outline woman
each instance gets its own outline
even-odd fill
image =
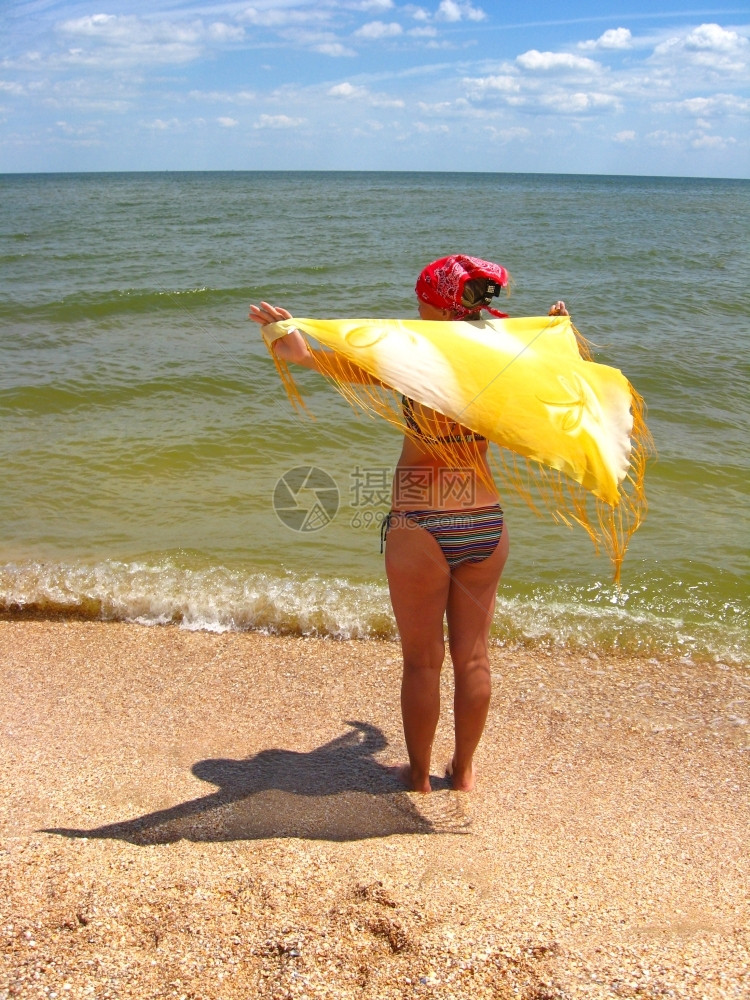
[[[402,403],[407,432],[394,476],[392,508],[385,521],[383,534],[387,539],[385,563],[391,599],[403,651],[401,710],[409,762],[396,769],[399,777],[410,790],[429,793],[431,752],[440,711],[440,675],[445,652],[443,621],[447,620],[448,643],[454,670],[454,753],[447,770],[455,790],[470,791],[475,783],[473,758],[485,725],[490,699],[490,672],[488,642],[498,583],[508,554],[509,538],[486,457],[488,442],[465,427],[404,397]],[[491,298],[508,285],[509,277],[504,267],[460,254],[434,261],[421,272],[416,285],[419,315],[422,320],[478,320],[483,309],[497,316],[505,316],[490,307]],[[294,330],[272,345],[278,359],[319,370],[320,363],[299,332]],[[478,467],[456,469],[439,456],[442,443],[470,443]],[[250,306],[250,319],[261,325],[292,318],[287,310],[264,303]],[[568,314],[561,300],[550,309],[550,315]]]

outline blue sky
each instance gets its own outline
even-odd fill
[[[750,7],[685,3],[655,14],[649,0],[520,3],[473,0],[314,0],[256,0],[236,3],[207,0],[4,0],[0,5],[0,171],[271,169],[444,170],[643,174],[748,178],[750,172]]]

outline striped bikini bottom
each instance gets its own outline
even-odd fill
[[[389,512],[381,525],[381,551],[390,526],[396,518],[403,517],[407,523],[426,529],[436,540],[451,569],[465,562],[479,562],[491,556],[495,550],[502,535],[504,521],[503,512],[498,503],[489,506],[462,511],[437,511],[433,510]]]

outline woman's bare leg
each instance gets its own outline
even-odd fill
[[[450,769],[453,787],[459,790],[471,790],[474,786],[473,757],[483,732],[489,707],[491,689],[488,650],[488,638],[493,616],[498,582],[507,558],[509,545],[507,529],[504,530],[495,552],[487,559],[477,563],[464,563],[454,569],[448,598],[447,611],[449,646],[454,668],[454,707],[455,749]]]
[[[414,791],[430,792],[430,770],[431,752],[440,710],[440,673],[444,657],[443,622],[451,580],[448,565],[436,541],[425,529],[409,523],[402,518],[394,518],[387,537],[385,562],[392,604],[401,640],[403,659],[401,706],[405,739],[410,763],[401,771],[404,782]]]

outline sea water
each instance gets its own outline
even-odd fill
[[[414,317],[414,278],[428,261],[458,251],[502,262],[515,278],[507,312],[539,316],[562,297],[599,361],[621,368],[645,398],[657,453],[647,471],[648,517],[631,542],[618,589],[605,556],[596,557],[585,533],[537,519],[515,495],[502,493],[512,552],[500,585],[492,639],[498,643],[748,662],[748,441],[750,437],[750,318],[748,308],[750,181],[506,174],[241,172],[217,173],[4,175],[0,181],[0,608],[215,629],[253,629],[344,637],[395,636],[379,542],[379,523],[388,508],[390,477],[400,449],[399,434],[382,422],[359,416],[314,372],[298,372],[309,415],[293,412],[254,324],[247,321],[248,303],[267,299],[305,317]],[[290,517],[282,499],[291,492],[304,516]]]

